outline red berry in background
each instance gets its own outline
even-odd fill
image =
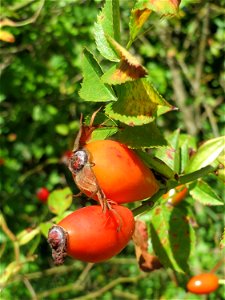
[[[204,273],[192,277],[187,284],[187,288],[189,292],[196,294],[208,294],[215,291],[218,288],[219,284],[219,280],[217,276],[213,273]]]
[[[49,192],[47,188],[43,187],[41,188],[39,188],[36,193],[37,198],[41,201],[45,203],[47,201],[49,194]]]
[[[101,262],[111,258],[112,257],[122,251],[130,240],[134,231],[134,226],[135,224],[132,212],[126,207],[115,205],[103,212],[102,207],[98,205],[88,206],[75,211],[66,217],[57,225],[55,225],[49,230],[48,241],[52,249],[52,254],[55,264],[62,264],[65,256],[69,255],[75,259],[81,260],[87,262]]]

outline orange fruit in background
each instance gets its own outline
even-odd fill
[[[186,196],[188,192],[188,188],[184,185],[180,185],[168,191],[167,193],[162,196],[164,198],[162,199],[167,199],[169,203],[175,206],[176,205],[180,203]]]
[[[218,288],[219,284],[219,280],[217,276],[213,273],[204,273],[192,277],[187,284],[187,288],[189,292],[196,294],[208,294],[214,291]]]

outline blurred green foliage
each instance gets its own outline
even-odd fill
[[[24,24],[17,26],[5,26],[4,29],[15,35],[15,43],[11,44],[1,41],[1,68],[2,72],[0,98],[2,110],[0,115],[1,133],[1,176],[1,206],[4,217],[13,236],[28,228],[34,228],[53,217],[46,205],[39,202],[35,195],[37,189],[45,185],[50,191],[69,185],[75,195],[78,192],[66,167],[62,162],[63,153],[72,147],[78,129],[80,114],[86,115],[93,112],[99,106],[90,102],[85,102],[77,95],[82,77],[81,70],[81,57],[84,46],[96,53],[93,34],[93,29],[102,1],[92,0],[62,0],[54,1],[4,0],[1,4],[2,21],[6,18]],[[182,132],[192,134],[197,142],[225,134],[224,125],[225,105],[223,101],[224,78],[223,59],[224,26],[223,17],[225,1],[187,1],[182,1],[180,18],[162,19],[153,19],[146,25],[145,34],[140,34],[133,45],[132,51],[140,56],[150,75],[150,79],[165,98],[181,110],[169,113],[157,122],[164,134],[168,134],[179,127]],[[69,299],[89,294],[93,299],[99,295],[90,294],[94,291],[101,292],[101,288],[112,282],[116,283],[104,293],[99,293],[100,299],[203,299],[186,293],[185,287],[188,277],[169,270],[164,270],[141,275],[134,257],[134,248],[131,243],[120,255],[109,262],[91,266],[77,261],[67,260],[66,269],[53,268],[49,247],[43,235],[39,234],[29,243],[20,247],[19,257],[21,261],[25,261],[9,282],[2,292],[2,299]],[[195,208],[197,227],[197,245],[195,254],[192,259],[191,270],[193,274],[211,270],[225,253],[218,249],[223,227],[223,207],[203,207],[187,197],[187,202]],[[13,243],[5,232],[0,235],[2,258],[0,264],[1,272],[15,259]],[[121,0],[122,44],[126,44],[128,32],[128,23],[129,13],[135,1]],[[224,191],[224,185],[212,179],[208,181],[221,195]],[[84,205],[85,199],[81,197],[73,201],[71,210]],[[208,296],[209,300],[221,298],[224,290],[221,286],[217,292]],[[218,274],[221,278],[225,276],[219,269]],[[38,255],[31,261],[25,259]],[[35,17],[41,4],[40,13]],[[123,277],[128,279],[123,281],[118,280]],[[74,286],[79,277],[80,283]],[[46,233],[46,228],[41,229]]]

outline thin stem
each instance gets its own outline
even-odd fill
[[[189,183],[198,179],[213,172],[215,169],[215,168],[209,165],[197,171],[187,174],[180,176],[178,181],[180,184],[184,184]]]
[[[29,170],[25,173],[18,179],[19,183],[23,183],[28,177],[43,170],[44,168],[45,167],[49,165],[50,164],[57,164],[59,163],[59,159],[57,158],[53,158],[46,160],[44,163],[40,164],[33,168],[34,169]]]
[[[206,175],[207,175],[215,170],[215,168],[211,166],[207,166],[197,171],[193,172],[192,173],[183,175],[178,178],[178,180],[169,180],[166,188],[161,189],[154,195],[148,200],[142,202],[142,205],[134,209],[133,212],[134,216],[136,216],[154,208],[154,204],[159,200],[162,195],[166,193],[169,189],[175,188],[179,185],[189,183],[198,179]]]
[[[149,210],[153,209],[154,205],[159,199],[166,191],[166,189],[160,189],[159,191],[148,200],[142,202],[142,205],[136,208],[132,211],[134,216],[136,216]]]
[[[20,250],[18,242],[16,237],[9,228],[7,224],[3,215],[1,213],[0,218],[0,226],[1,226],[3,231],[8,237],[12,242],[13,244],[15,256],[15,259],[18,263],[20,259],[19,260],[20,254]]]
[[[26,7],[27,6],[28,6],[33,3],[35,2],[32,0],[27,0],[29,1],[19,3],[15,3],[14,5],[8,7],[9,10],[12,11],[16,11]]]
[[[220,260],[219,261],[211,270],[210,273],[215,273],[221,266],[222,265],[224,264],[225,260],[225,258],[223,258]]]
[[[39,7],[32,17],[29,18],[25,20],[21,21],[15,22],[7,18],[3,20],[0,22],[0,26],[4,26],[19,27],[27,25],[35,22],[39,16],[42,9],[44,5],[45,1],[46,0],[42,0],[40,1],[40,5]]]
[[[212,110],[209,105],[208,105],[205,103],[203,103],[203,105],[205,109],[207,115],[210,123],[211,125],[212,130],[213,134],[215,137],[219,137],[219,131],[216,118],[215,117]]]
[[[112,281],[103,287],[95,291],[83,296],[74,298],[70,300],[81,300],[96,299],[96,298],[101,296],[105,293],[111,289],[115,286],[124,283],[134,283],[147,276],[147,274],[143,274],[143,273],[135,277],[120,277]]]
[[[70,284],[63,286],[62,286],[47,290],[37,295],[37,299],[42,299],[50,295],[54,294],[58,294],[73,290],[77,291],[81,291],[84,290],[84,285],[83,283],[87,277],[89,272],[94,265],[93,263],[88,263],[78,278],[75,283]]]
[[[32,300],[36,300],[38,299],[35,291],[31,284],[27,278],[24,278],[23,281],[25,285],[30,293],[32,298]]]

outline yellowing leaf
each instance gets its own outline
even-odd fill
[[[102,76],[102,80],[104,83],[113,84],[121,84],[123,83],[141,78],[147,75],[147,71],[140,63],[135,56],[131,55],[127,50],[115,41],[115,40],[108,36],[107,38],[110,44],[120,59],[120,62],[115,66],[114,66],[107,72]]]
[[[0,31],[0,40],[5,41],[3,42],[13,43],[15,42],[15,38],[14,35],[7,31],[1,30]]]
[[[130,41],[132,41],[128,44],[128,48],[129,47],[141,29],[144,24],[147,20],[151,13],[151,10],[150,10],[146,8],[144,9],[134,9],[131,11],[130,24],[129,22],[130,32]]]
[[[130,126],[140,125],[147,124],[153,121],[158,115],[158,107],[164,106],[167,108],[164,112],[168,111],[172,109],[171,105],[166,101],[146,79],[141,79],[130,82],[128,82],[122,85],[118,86],[117,92],[118,100],[117,102],[108,104],[105,109],[106,114],[111,118],[122,122]]]
[[[144,9],[148,9],[155,12],[160,14],[161,15],[175,15],[178,13],[179,7],[181,0],[160,0],[162,1],[156,0],[138,0],[136,6],[135,4],[135,9],[143,10]]]

